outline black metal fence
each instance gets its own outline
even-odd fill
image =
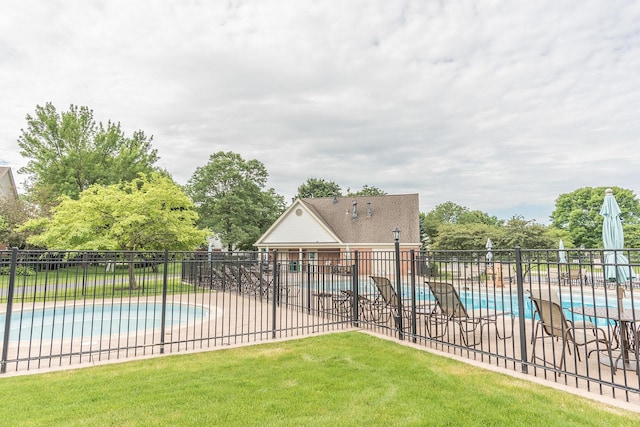
[[[71,365],[147,355],[187,351],[359,327],[447,352],[616,397],[639,398],[639,294],[640,253],[634,250],[621,251],[630,262],[606,266],[603,250],[566,250],[561,258],[557,250],[520,250],[416,252],[412,251],[292,252],[151,252],[21,251],[0,251],[0,303],[1,373]],[[621,283],[608,279],[609,267],[632,279]]]

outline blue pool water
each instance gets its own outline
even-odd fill
[[[74,337],[98,337],[106,335],[126,333],[160,328],[162,319],[162,303],[156,303],[115,303],[113,304],[57,307],[13,312],[11,318],[9,339],[13,341],[22,340],[41,340],[60,339]],[[185,304],[178,304],[168,303],[166,307],[165,324],[169,326],[197,320],[208,316],[208,310],[203,308]],[[0,334],[4,333],[6,314],[0,314]]]

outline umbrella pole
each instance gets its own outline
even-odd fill
[[[628,356],[627,339],[626,322],[619,321],[620,336],[621,354],[622,364],[623,362],[623,369],[629,360]],[[624,289],[617,282],[617,295],[618,309],[619,319],[622,319],[622,314],[624,310],[623,303]]]

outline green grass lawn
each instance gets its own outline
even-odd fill
[[[0,378],[0,424],[13,426],[90,425],[144,426],[165,425],[310,426],[400,426],[408,425],[501,426],[640,426],[640,414],[627,412],[553,389],[467,365],[456,361],[356,332],[311,337],[298,340],[186,355],[177,355],[82,369],[24,376]]]

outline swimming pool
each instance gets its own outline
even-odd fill
[[[14,311],[11,316],[9,341],[25,340],[43,340],[64,339],[74,337],[96,337],[155,329],[162,327],[162,303],[115,303],[75,306],[67,306],[19,311]],[[209,316],[209,311],[201,307],[186,304],[174,303],[166,303],[165,326],[170,326],[190,322],[204,318]],[[0,332],[4,333],[6,314],[0,314]]]

